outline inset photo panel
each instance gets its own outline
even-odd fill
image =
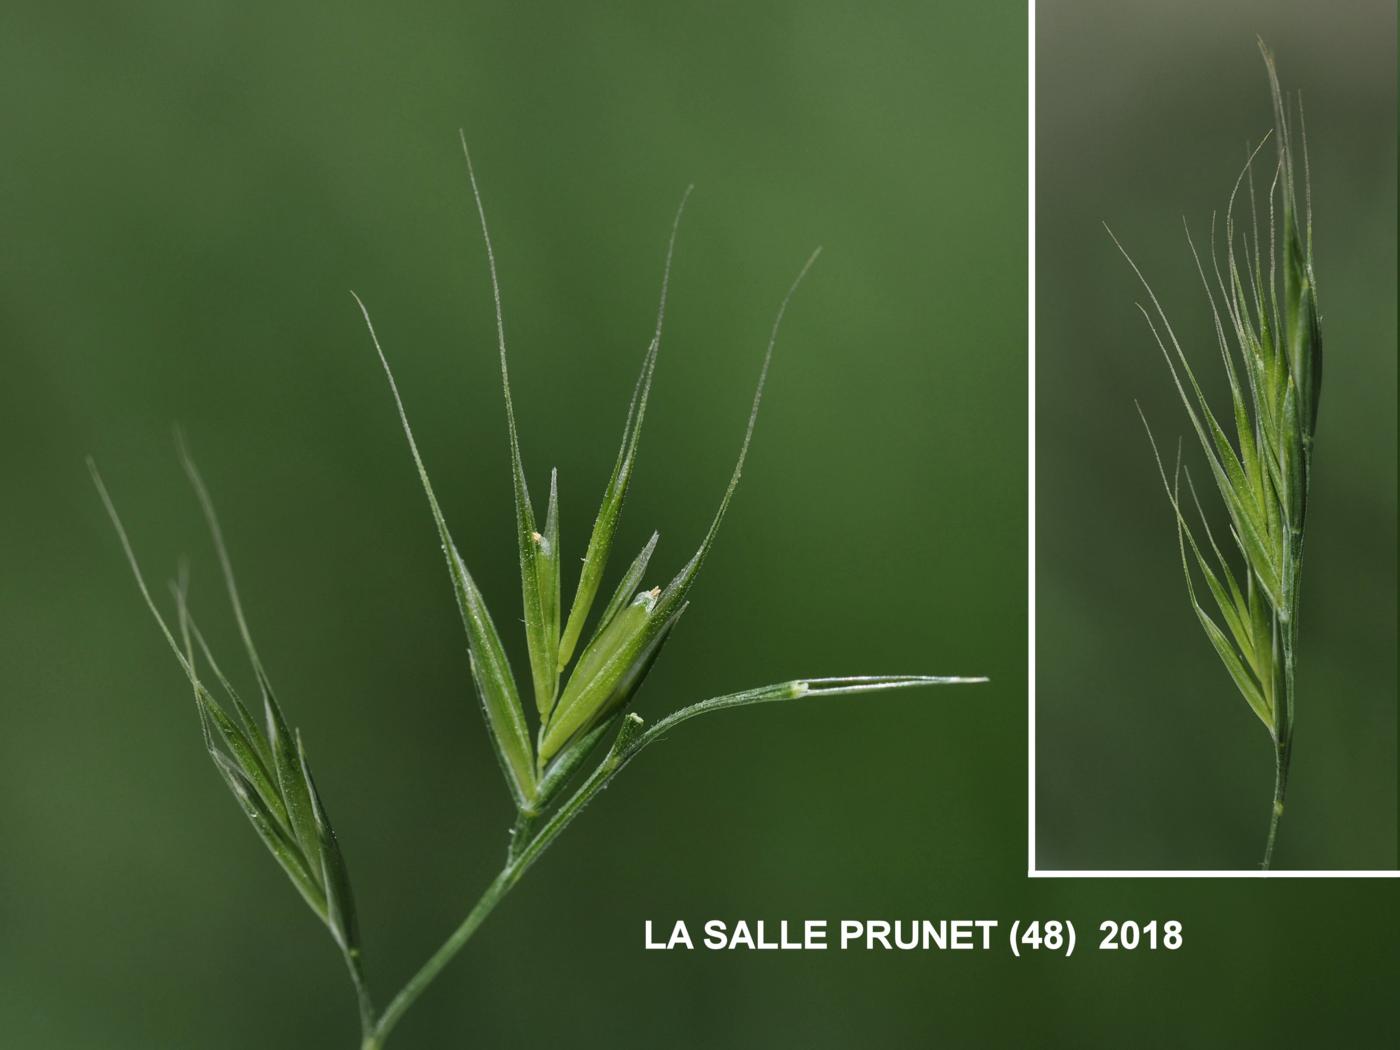
[[[1397,641],[1396,4],[1369,0],[1326,9],[1299,0],[1166,4],[1041,0],[1036,29],[1034,188],[1034,610],[1029,862],[1032,875],[1393,873],[1397,863]]]

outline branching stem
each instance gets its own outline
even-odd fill
[[[644,730],[641,718],[633,713],[623,718],[617,735],[603,760],[569,798],[547,816],[521,813],[515,824],[505,866],[472,907],[466,918],[400,991],[376,1021],[367,1028],[360,1050],[381,1050],[390,1032],[409,1008],[470,939],[481,924],[547,848],[592,799],[643,749],[659,740],[678,725],[700,715],[741,706],[819,696],[861,693],[939,684],[969,684],[985,682],[985,678],[898,675],[810,679],[791,681],[707,699],[676,711]]]
[[[407,983],[368,1032],[362,1044],[362,1050],[381,1050],[388,1035],[407,1010],[465,945],[477,929],[563,829],[642,745],[635,738],[629,742],[620,738],[605,760],[564,804],[533,832],[535,821],[523,817],[516,823],[506,865],[487,888],[458,927]]]

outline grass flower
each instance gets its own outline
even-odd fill
[[[1149,428],[1149,438],[1176,520],[1179,550],[1191,608],[1238,690],[1270,735],[1275,757],[1275,783],[1262,866],[1269,869],[1284,807],[1293,739],[1300,586],[1323,353],[1313,265],[1311,203],[1301,103],[1291,112],[1280,88],[1273,56],[1261,41],[1273,101],[1276,162],[1264,201],[1268,211],[1267,242],[1260,230],[1253,168],[1264,142],[1253,150],[1232,191],[1223,222],[1224,259],[1218,257],[1212,223],[1209,275],[1187,230],[1187,238],[1212,312],[1214,331],[1230,395],[1229,414],[1216,416],[1159,301],[1132,260],[1127,259],[1146,290],[1153,309],[1139,307],[1162,352],[1228,519],[1228,540],[1218,541],[1178,452],[1174,476],[1169,480]],[[1237,225],[1234,205],[1243,185],[1251,198],[1248,225]],[[1180,482],[1183,475],[1200,528],[1189,525]]]
[[[300,733],[289,726],[253,643],[212,500],[182,440],[180,455],[207,521],[261,702],[263,720],[256,718],[218,666],[188,608],[185,573],[172,586],[176,612],[173,630],[148,589],[116,509],[94,465],[92,473],[143,596],[192,687],[205,742],[216,767],[248,821],[341,949],[358,997],[362,1050],[379,1050],[400,1019],[514,885],[589,801],[641,751],[690,718],[743,705],[940,684],[979,682],[986,679],[914,675],[799,679],[716,697],[679,709],[648,728],[629,706],[687,607],[694,581],[714,544],[742,473],[784,311],[797,285],[817,257],[812,254],[782,301],[769,338],[737,463],[701,544],[664,586],[642,583],[659,539],[654,535],[629,565],[599,613],[594,616],[633,468],[660,347],[674,240],[689,189],[671,228],[656,323],[631,400],[619,453],[597,512],[567,616],[564,611],[557,475],[552,474],[542,522],[532,501],[520,452],[510,385],[499,283],[482,201],[468,154],[466,163],[489,263],[508,437],[532,704],[523,699],[492,615],[447,527],[386,356],[363,303],[359,302],[373,347],[380,358],[430,511],[466,634],[471,679],[517,815],[504,865],[461,924],[382,1011],[375,1008],[369,992],[347,867],[314,780]]]

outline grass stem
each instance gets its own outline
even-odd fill
[[[1284,811],[1289,755],[1289,746],[1285,743],[1280,743],[1275,751],[1275,784],[1271,806],[1267,839],[1262,864],[1262,870],[1268,871],[1271,867],[1280,819]]]
[[[469,940],[479,926],[501,901],[518,880],[521,870],[517,864],[507,864],[483,893],[461,924],[402,989],[386,1009],[363,1044],[363,1050],[380,1050],[390,1032],[404,1013]]]
[[[576,792],[534,832],[535,821],[522,816],[516,823],[506,865],[482,894],[463,921],[394,998],[362,1044],[362,1050],[381,1050],[388,1035],[404,1013],[466,944],[478,928],[553,840],[598,791],[602,789],[635,749],[615,749]]]
[[[1294,658],[1297,618],[1295,614],[1283,629],[1284,695],[1282,699],[1282,708],[1277,717],[1277,733],[1275,743],[1275,785],[1269,820],[1269,828],[1261,868],[1266,871],[1271,870],[1279,823],[1284,810],[1291,756],[1295,683]],[[1296,584],[1293,592],[1296,600]]]

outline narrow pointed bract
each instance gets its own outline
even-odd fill
[[[296,738],[296,746],[302,777],[308,789],[316,835],[317,853],[320,863],[320,881],[326,892],[328,924],[337,942],[352,961],[358,963],[360,952],[359,928],[350,880],[337,838],[327,816],[308,763],[301,737],[299,732]]]
[[[543,600],[550,568],[540,543],[522,461],[509,376],[501,295],[494,254],[483,203],[466,140],[463,134],[461,140],[470,185],[477,211],[487,259],[494,306],[500,369],[506,413],[515,506],[518,555],[520,565],[526,636],[537,708],[543,713],[552,706],[558,671],[558,634],[547,620]]]
[[[595,630],[595,634],[604,630],[637,593],[647,566],[659,540],[659,533],[654,533],[623,575],[613,595],[599,617]]]
[[[533,797],[535,782],[534,758],[523,709],[498,632],[472,576],[452,540],[420,454],[395,381],[364,303],[355,296],[375,349],[388,380],[402,426],[439,535],[459,609],[466,630],[473,681],[481,702],[494,749],[518,806],[525,808]]]
[[[572,607],[560,641],[558,658],[561,666],[567,665],[573,655],[604,574],[617,524],[630,481],[661,340],[675,240],[681,218],[694,186],[689,186],[685,191],[675,214],[666,251],[655,331],[647,352],[630,404],[621,447],[591,533]]]
[[[537,684],[536,695],[539,717],[543,721],[548,719],[557,693],[559,666],[557,658],[560,636],[561,559],[558,512],[558,483],[557,470],[551,472],[550,492],[544,531],[532,533],[531,539],[534,545],[535,575],[539,593],[540,619],[540,645],[546,653],[555,654],[549,670],[551,678]]]

